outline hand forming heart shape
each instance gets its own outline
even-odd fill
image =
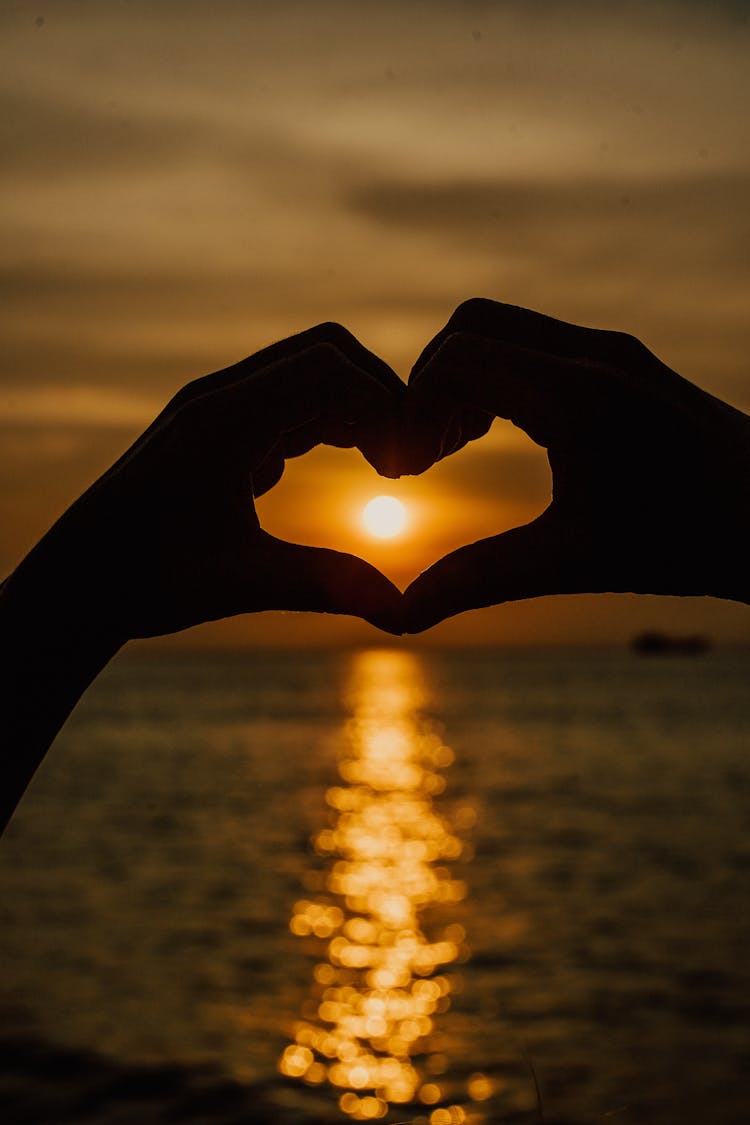
[[[750,494],[750,420],[677,376],[631,336],[570,325],[530,311],[485,300],[464,302],[422,354],[413,370],[406,393],[387,368],[367,353],[370,369],[394,397],[391,409],[360,425],[356,443],[382,476],[420,473],[486,432],[496,416],[510,419],[548,451],[554,483],[552,504],[530,524],[455,550],[424,572],[406,589],[397,620],[404,631],[419,631],[463,610],[546,594],[611,591],[714,595],[745,600],[748,551],[747,499]],[[274,480],[284,468],[277,459]]]
[[[184,387],[125,455],[70,508],[9,580],[28,612],[62,630],[88,627],[120,644],[127,639],[171,632],[204,621],[265,608],[357,614],[390,633],[417,632],[461,610],[544,594],[605,591],[706,594],[746,600],[748,551],[747,501],[750,496],[750,419],[678,377],[632,337],[575,326],[511,306],[475,299],[462,305],[420,356],[406,387],[392,370],[337,324],[321,325]],[[530,524],[461,548],[431,566],[401,594],[375,567],[351,555],[284,542],[262,531],[251,501],[279,481],[285,461],[321,443],[358,448],[383,476],[420,473],[486,432],[495,416],[507,417],[547,450],[553,475],[553,500],[545,512]]]
[[[124,455],[64,514],[0,588],[0,637],[6,654],[3,705],[8,753],[0,771],[0,827],[5,823],[47,748],[83,690],[127,639],[175,631],[208,620],[261,609],[303,609],[357,614],[391,633],[416,632],[465,609],[542,594],[610,590],[719,596],[750,602],[750,419],[674,374],[632,337],[573,326],[525,310],[481,300],[464,303],[418,360],[407,386],[340,326],[323,325],[186,386]],[[422,472],[486,431],[495,415],[510,419],[549,452],[554,496],[547,510],[530,524],[455,550],[420,575],[402,595],[377,569],[352,555],[280,541],[261,529],[251,500],[279,480],[285,460],[321,442],[357,447],[384,476]]]

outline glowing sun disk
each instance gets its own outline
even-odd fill
[[[374,498],[367,503],[362,511],[361,517],[364,527],[373,536],[384,539],[393,538],[403,532],[407,518],[407,512],[403,503],[394,497],[385,495],[381,495]]]

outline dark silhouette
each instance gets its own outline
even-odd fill
[[[645,631],[634,636],[630,644],[631,650],[639,655],[701,655],[709,651],[711,647],[711,642],[707,636],[700,634],[694,634],[683,636],[674,636],[658,631]]]
[[[495,416],[510,419],[547,450],[553,477],[553,499],[546,511],[531,524],[456,550],[421,574],[405,592],[405,628],[416,632],[463,610],[547,594],[613,592],[714,596],[746,602],[750,601],[750,418],[680,377],[631,336],[575,326],[523,309],[479,299],[464,303],[419,358],[409,381],[407,434],[408,471],[420,472],[487,430]]]
[[[513,306],[475,299],[462,305],[423,353],[406,388],[393,371],[337,324],[321,325],[184,387],[129,450],[67,511],[0,588],[0,642],[5,670],[0,685],[4,726],[0,824],[6,823],[39,762],[83,691],[124,643],[240,613],[278,609],[354,614],[391,633],[417,632],[461,610],[542,594],[611,591],[709,595],[749,601],[750,418],[675,375],[633,337],[572,326]],[[376,568],[350,555],[283,542],[261,530],[251,501],[279,481],[285,460],[322,443],[359,448],[381,475],[417,474],[487,431],[495,416],[509,418],[549,451],[554,487],[551,506],[532,524],[454,551],[415,580],[403,596]]]
[[[272,487],[281,476],[285,458],[302,454],[321,442],[344,447],[357,446],[383,472],[393,454],[394,421],[407,388],[393,372],[338,325],[325,324],[272,346],[230,368],[186,384],[129,450],[67,510],[0,588],[0,713],[3,719],[0,826],[6,823],[42,757],[83,691],[124,643],[131,639],[166,634],[207,621],[247,612],[276,609],[355,614],[390,632],[400,632],[401,594],[375,567],[351,555],[283,542],[261,530],[251,499]]]

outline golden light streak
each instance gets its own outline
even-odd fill
[[[445,815],[434,807],[434,796],[446,787],[442,771],[453,763],[454,754],[420,713],[427,697],[418,658],[404,652],[370,651],[356,657],[348,695],[352,716],[346,728],[339,768],[342,784],[331,786],[326,795],[332,822],[313,839],[315,850],[327,863],[326,895],[297,901],[290,923],[291,932],[308,941],[324,942],[324,959],[314,969],[316,1013],[297,1024],[294,1041],[282,1054],[278,1068],[289,1078],[326,1083],[342,1092],[337,1101],[343,1112],[358,1121],[384,1117],[392,1104],[445,1109],[446,1121],[463,1121],[463,1109],[444,1104],[457,1093],[443,1077],[438,1085],[434,1076],[448,1068],[430,1046],[436,1019],[447,1009],[456,981],[443,972],[464,954],[465,932],[457,922],[426,925],[425,912],[449,909],[466,895],[464,882],[454,879],[445,862],[460,858],[463,846]]]

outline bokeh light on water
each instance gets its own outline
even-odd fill
[[[356,657],[345,697],[350,714],[338,768],[342,783],[327,790],[331,823],[314,837],[314,849],[327,866],[323,894],[296,902],[290,923],[292,933],[319,946],[322,957],[314,969],[309,1017],[300,1021],[278,1064],[283,1075],[317,1085],[327,1083],[341,1091],[338,1104],[344,1113],[358,1120],[385,1118],[391,1106],[418,1105],[432,1125],[448,1125],[481,1118],[466,1109],[466,1091],[449,1078],[449,1061],[435,1051],[435,1027],[461,982],[455,965],[467,956],[464,927],[447,919],[451,906],[463,900],[467,888],[448,866],[461,858],[463,845],[445,810],[434,805],[447,786],[444,771],[453,763],[453,753],[422,713],[428,695],[421,662],[404,652],[368,651]],[[487,1096],[487,1089],[475,1080],[473,1093]]]
[[[378,1087],[335,1086],[327,1075],[339,1059],[295,1038],[302,1025],[330,1034],[338,1028],[319,1013],[328,988],[367,993],[367,968],[333,963],[327,948],[339,936],[350,946],[381,949],[345,923],[375,916],[352,908],[326,880],[359,877],[376,859],[343,847],[365,810],[327,807],[326,792],[364,790],[378,803],[413,798],[462,844],[462,855],[409,864],[408,870],[468,885],[465,899],[418,904],[414,911],[425,946],[454,941],[459,957],[412,981],[450,980],[451,990],[427,1016],[433,1029],[396,1060],[420,1073],[414,1102],[391,1102],[381,1124],[451,1125],[456,1116],[484,1113],[487,1125],[534,1125],[541,1119],[567,1125],[613,1120],[667,1125],[736,1125],[748,1118],[750,1006],[748,880],[750,807],[748,653],[717,650],[698,660],[642,661],[628,652],[422,651],[399,660],[321,652],[117,660],[93,686],[46,761],[0,848],[0,1120],[12,1122],[93,1121],[156,1125],[166,1120],[321,1125],[356,1121],[338,1102],[365,1115],[384,1111]],[[413,765],[447,782],[444,793],[374,787],[375,765],[394,747],[365,736],[385,724],[428,740],[382,771],[392,776]],[[429,757],[443,742],[429,720],[442,724],[457,760],[447,767]],[[386,1056],[352,1028],[350,1037],[363,1054]],[[423,831],[390,852],[401,863],[410,843],[433,839]],[[336,771],[339,759],[345,771],[368,769],[369,781],[345,779]],[[297,1078],[278,1073],[285,1048],[298,1072]],[[386,828],[373,833],[380,847],[390,839]]]

